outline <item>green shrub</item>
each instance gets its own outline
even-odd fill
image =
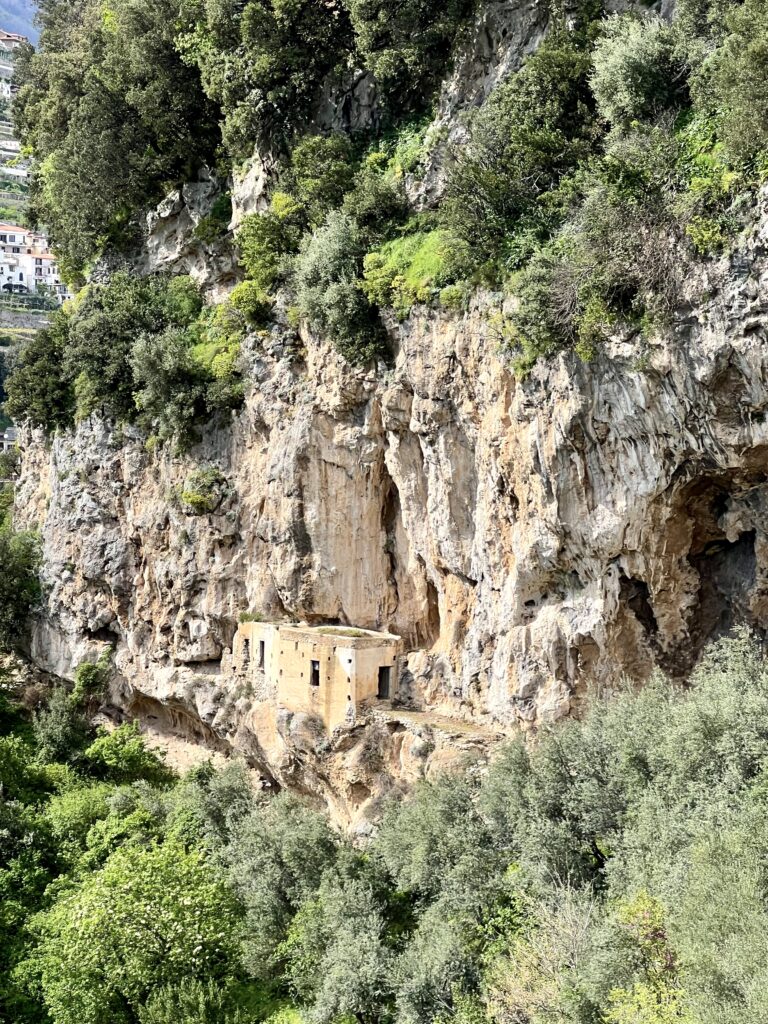
[[[344,198],[343,211],[355,220],[367,247],[380,241],[391,227],[403,221],[407,213],[408,206],[401,178],[393,167],[389,155],[380,151],[375,151],[366,157],[355,177],[353,187]]]
[[[45,706],[33,714],[33,729],[37,751],[37,757],[42,763],[55,762],[67,763],[79,759],[88,738],[88,725],[82,710],[73,700],[63,685],[59,685],[51,693]]]
[[[141,780],[147,780],[159,784],[169,783],[175,775],[165,764],[160,755],[148,749],[143,739],[137,721],[123,725],[112,731],[100,730],[98,738],[91,743],[84,752],[84,758],[93,774],[119,784],[123,784]]]
[[[195,978],[188,978],[179,983],[160,988],[151,993],[146,1004],[138,1010],[138,1024],[255,1024],[256,1018],[246,1010],[235,1005],[236,993],[220,982],[202,981]]]
[[[181,449],[197,439],[196,425],[219,410],[236,407],[243,399],[243,385],[239,362],[240,344],[252,319],[266,315],[267,300],[252,284],[235,290],[234,299],[215,308],[204,307],[199,290],[189,278],[134,277],[122,272],[114,274],[107,285],[90,285],[67,310],[58,313],[50,330],[43,332],[27,346],[8,382],[9,409],[19,422],[26,420],[51,428],[70,425],[73,418],[100,412],[121,420],[136,421],[161,440],[174,440]]]
[[[263,324],[268,321],[272,310],[272,303],[267,293],[254,281],[243,281],[233,289],[228,298],[228,302],[235,311],[243,316],[249,325]]]
[[[457,313],[462,311],[466,307],[467,291],[466,287],[459,284],[454,284],[445,286],[440,290],[439,299],[441,307],[447,311]]]
[[[368,66],[374,73],[390,109],[397,111],[421,108],[437,81],[444,73],[458,28],[474,7],[471,0],[408,0],[394,6],[383,0],[346,0],[359,49]]]
[[[238,617],[238,623],[259,622],[263,621],[262,615],[258,613],[242,612]]]
[[[5,385],[8,397],[4,409],[15,423],[27,422],[36,427],[42,427],[49,432],[69,426],[73,421],[75,400],[71,381],[62,372],[62,366],[69,342],[69,317],[63,310],[57,310],[53,315],[51,325],[39,331],[22,346]]]
[[[29,615],[40,598],[39,568],[41,555],[40,538],[35,534],[24,532],[14,532],[7,522],[0,528],[0,651],[13,651],[22,644],[27,632]]]
[[[288,177],[291,193],[304,209],[310,226],[317,227],[323,222],[327,214],[341,203],[347,191],[351,188],[354,175],[352,159],[352,147],[348,137],[339,133],[328,136],[308,136],[300,140],[291,152],[291,165]]]
[[[42,995],[42,1001],[56,1024],[96,1024],[108,1020],[113,1024],[130,1024],[151,993],[170,985],[179,985],[203,973],[214,982],[223,983],[234,974],[236,964],[238,911],[226,886],[202,855],[169,844],[147,848],[127,846],[111,856],[104,867],[65,890],[34,923],[38,946],[27,968]]]
[[[649,120],[670,109],[684,105],[687,100],[687,82],[684,62],[679,52],[676,32],[669,24],[656,17],[641,19],[633,15],[613,16],[605,24],[593,52],[594,66],[589,79],[600,115],[613,124],[627,126],[637,120]]]
[[[346,58],[352,48],[352,34],[345,6],[339,3],[330,8],[318,0],[307,3],[286,3],[275,0],[224,1],[213,3],[193,0],[186,6],[191,18],[177,43],[187,62],[198,66],[206,94],[219,105],[223,116],[222,134],[228,150],[237,160],[251,156],[255,144],[274,152],[285,151],[292,139],[308,124],[322,86],[328,75],[343,73]]]
[[[269,209],[264,214],[252,214],[245,217],[236,235],[242,262],[250,279],[265,291],[269,291],[285,269],[286,257],[297,252],[306,223],[304,207],[293,197],[286,192],[277,192],[272,195]]]
[[[383,245],[377,250],[365,256],[362,288],[372,303],[382,307],[391,306],[401,318],[407,317],[413,304],[430,302],[446,279],[445,262],[446,234],[440,229],[404,235]]]
[[[768,147],[768,10],[762,0],[745,0],[744,4],[734,6],[725,19],[727,33],[721,44],[704,63],[694,82],[694,93],[698,108],[718,119],[722,139],[733,159],[745,163],[755,159],[760,151]]]
[[[135,383],[132,397],[140,425],[163,441],[175,439],[179,447],[185,448],[197,439],[196,425],[205,415],[205,376],[193,356],[193,337],[183,328],[170,327],[159,333],[144,333],[137,337],[131,351],[130,362]]]
[[[202,306],[200,295],[189,279],[176,279],[172,282],[162,277],[142,278],[122,272],[114,274],[107,285],[91,285],[82,293],[70,315],[69,334],[63,369],[65,378],[73,383],[77,405],[76,416],[81,418],[103,409],[120,419],[131,420],[135,412],[134,395],[136,384],[131,358],[137,337],[143,335],[152,338],[166,330],[184,330],[198,315]]]
[[[110,648],[103,652],[96,663],[82,662],[75,671],[74,685],[72,693],[72,699],[75,704],[81,706],[94,697],[101,698],[105,697],[111,673],[112,649]]]
[[[195,228],[194,237],[205,244],[210,245],[214,244],[227,234],[232,216],[232,202],[231,193],[227,192],[217,197],[209,214],[202,218]]]
[[[430,142],[434,135],[432,113],[417,119],[405,122],[396,132],[393,137],[389,169],[399,178],[406,174],[413,174],[420,169],[430,146]]]
[[[18,476],[21,460],[20,453],[17,445],[8,450],[0,452],[0,480],[11,480]]]
[[[321,228],[304,239],[294,265],[293,279],[298,310],[314,330],[325,333],[348,362],[367,363],[383,352],[383,331],[375,309],[364,295],[359,278],[364,250],[360,231],[355,219],[340,211],[332,211]]]
[[[560,223],[560,212],[551,209],[544,199],[576,165],[589,157],[598,134],[588,78],[591,67],[590,56],[575,37],[561,29],[552,33],[516,74],[497,87],[472,121],[469,144],[461,149],[451,171],[444,210],[445,223],[456,240],[455,269],[471,270],[495,260],[514,268],[516,258],[516,236],[530,232],[538,239],[546,238]]]
[[[91,785],[80,785],[50,797],[45,809],[45,818],[56,841],[60,844],[62,854],[69,859],[74,860],[85,850],[89,831],[95,823],[106,818],[109,813],[109,797],[112,789],[107,783],[96,783]]]
[[[196,515],[213,513],[222,501],[226,480],[218,469],[213,466],[207,469],[194,471],[187,478],[179,494],[179,499],[188,513]]]

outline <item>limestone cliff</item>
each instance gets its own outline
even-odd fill
[[[39,666],[63,676],[106,641],[116,643],[117,699],[131,711],[166,716],[171,724],[248,751],[269,775],[286,782],[307,742],[306,724],[250,704],[221,666],[241,612],[386,629],[403,636],[409,653],[404,680],[409,706],[500,730],[569,713],[590,684],[612,685],[622,673],[644,679],[656,665],[682,676],[707,640],[737,622],[768,623],[768,556],[764,507],[768,497],[768,374],[765,351],[768,214],[743,241],[737,254],[688,283],[690,302],[666,337],[621,338],[588,364],[569,353],[539,364],[525,382],[516,381],[498,351],[484,296],[462,317],[420,310],[392,330],[396,359],[384,374],[351,369],[321,341],[275,330],[248,341],[249,392],[244,410],[229,421],[210,424],[199,446],[183,458],[147,451],[141,436],[94,418],[46,446],[40,437],[27,436],[16,513],[19,524],[43,530],[45,601],[34,631],[32,654]],[[379,746],[396,779],[420,773],[418,725],[404,721],[378,725],[389,734]],[[219,470],[214,511],[195,515],[178,496],[200,466]],[[348,752],[321,741],[322,756],[332,758],[326,781],[309,786],[328,795],[353,784],[339,765]],[[362,750],[365,730],[340,742]]]
[[[222,750],[241,749],[269,780],[320,796],[347,823],[375,816],[381,795],[468,753],[483,754],[496,735],[574,713],[589,686],[611,687],[624,674],[643,680],[657,667],[684,678],[707,641],[739,622],[768,626],[768,549],[763,511],[768,499],[768,378],[765,343],[768,216],[764,192],[760,215],[726,259],[701,264],[669,329],[653,337],[617,335],[587,364],[571,352],[538,362],[526,380],[515,380],[496,336],[500,295],[479,294],[461,315],[416,307],[406,322],[390,322],[392,364],[366,370],[350,368],[323,339],[278,326],[247,338],[244,355],[248,391],[243,411],[207,425],[199,444],[181,458],[167,448],[151,452],[140,432],[94,417],[52,440],[26,433],[16,507],[17,524],[43,532],[45,600],[33,626],[32,657],[41,668],[65,677],[107,643],[115,645],[114,707]],[[370,714],[351,730],[325,735],[311,720],[254,698],[237,682],[229,654],[241,614],[388,630],[403,637],[408,655],[400,686],[403,707]],[[429,208],[444,185],[444,141],[462,137],[462,112],[483,100],[496,81],[538,45],[547,24],[539,5],[510,1],[487,4],[438,100],[434,138],[438,141],[419,180],[405,182],[414,207]],[[213,297],[227,291],[239,273],[228,239],[211,249],[193,235],[219,188],[210,176],[169,196],[148,221],[149,239],[140,269],[191,273]],[[327,95],[317,123],[367,123],[376,117],[376,94],[365,75],[351,83],[349,96]],[[271,172],[269,159],[256,157],[233,187],[233,223],[263,206]],[[207,501],[192,505],[183,495],[197,486],[206,477]]]

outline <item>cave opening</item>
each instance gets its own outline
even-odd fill
[[[688,560],[697,571],[700,580],[697,603],[694,609],[689,626],[692,654],[696,660],[704,646],[730,632],[735,625],[742,623],[754,624],[749,599],[756,577],[755,530],[743,532],[733,543],[724,538],[709,540],[699,551],[689,553]]]
[[[684,510],[692,524],[691,539],[686,561],[697,573],[698,585],[695,600],[688,614],[688,643],[676,646],[674,652],[667,653],[667,670],[678,676],[686,675],[694,668],[706,646],[729,633],[736,626],[742,624],[759,627],[753,614],[750,600],[757,578],[756,534],[754,529],[745,529],[733,540],[728,540],[720,520],[728,509],[730,496],[733,492],[733,481],[722,478],[697,481],[685,497]]]

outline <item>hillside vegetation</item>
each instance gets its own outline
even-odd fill
[[[139,214],[206,163],[224,179],[255,152],[269,153],[277,166],[266,211],[246,217],[236,236],[249,289],[247,302],[254,324],[276,318],[287,331],[302,323],[326,338],[352,363],[387,358],[384,311],[406,318],[414,304],[432,303],[458,314],[479,285],[516,298],[512,314],[493,316],[493,331],[520,376],[541,356],[569,346],[589,360],[610,333],[623,330],[640,337],[668,325],[693,264],[722,254],[754,214],[757,191],[768,173],[768,94],[765,89],[768,18],[763,0],[679,0],[672,24],[643,11],[606,18],[598,0],[581,0],[566,18],[552,0],[547,38],[467,120],[468,142],[447,150],[430,120],[442,77],[478,11],[469,0],[408,0],[395,6],[376,0],[315,0],[300,4],[277,0],[48,0],[40,6],[41,46],[21,59],[15,115],[19,133],[38,161],[32,207],[38,220],[47,224],[71,281],[79,282],[98,255],[135,249]],[[56,359],[65,328],[58,326],[29,348],[11,392],[14,414],[55,429],[95,403],[74,393],[92,371],[74,358]],[[121,360],[114,401],[107,393],[100,408],[120,418],[143,417],[160,436],[188,434],[189,421],[231,399],[201,400],[194,352],[200,332],[175,333],[162,358],[171,389],[186,407],[161,418],[150,398],[125,402],[122,396],[140,391],[133,358]],[[341,94],[364,69],[376,76],[378,113],[369,127],[354,133],[318,132],[315,119],[323,92]],[[406,191],[438,158],[446,163],[447,187],[440,201],[416,213]],[[237,372],[240,337],[236,330],[210,354],[214,374]],[[225,195],[198,232],[210,244],[227,234],[228,199]],[[42,360],[52,366],[31,396],[26,387]]]
[[[396,1024],[674,1024],[758,1024],[768,1013],[768,893],[765,874],[768,759],[768,666],[756,645],[743,635],[712,648],[685,693],[659,678],[644,690],[593,703],[586,718],[544,733],[536,746],[512,742],[488,767],[468,765],[465,775],[425,782],[407,799],[391,804],[375,840],[356,848],[295,796],[259,797],[237,762],[220,772],[204,766],[179,779],[145,745],[133,725],[98,735],[87,726],[86,712],[97,706],[108,664],[81,667],[73,692],[55,689],[30,721],[5,689],[0,710],[0,934],[0,1019],[27,1024],[301,1024]]]

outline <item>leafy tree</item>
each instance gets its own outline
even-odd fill
[[[106,818],[109,812],[108,799],[112,788],[103,782],[90,785],[79,785],[52,796],[47,803],[44,810],[44,818],[56,843],[61,859],[75,863],[85,849],[89,832],[95,823]]]
[[[43,762],[68,762],[76,760],[81,756],[89,735],[88,723],[78,702],[74,700],[62,684],[53,689],[45,706],[33,714],[33,726],[38,758]]]
[[[351,362],[366,363],[383,352],[383,333],[376,311],[364,294],[359,279],[364,249],[358,225],[351,217],[341,211],[333,211],[327,218],[325,224],[312,235],[305,236],[294,266],[294,282],[298,309],[313,329],[327,333],[343,356]]]
[[[444,73],[459,26],[470,14],[474,6],[471,0],[406,0],[394,6],[383,0],[345,0],[354,29],[357,45],[365,61],[375,75],[391,107],[398,111],[422,107],[440,76]]]
[[[328,136],[308,136],[298,142],[292,151],[290,174],[291,192],[304,207],[309,224],[313,227],[318,227],[332,209],[340,205],[345,195],[351,188],[354,177],[354,169],[352,163],[352,147],[349,138],[339,132]]]
[[[26,633],[28,616],[41,595],[38,574],[40,555],[40,545],[37,535],[24,532],[15,532],[7,525],[0,529],[0,648],[7,651],[17,647]]]
[[[74,410],[74,395],[71,382],[63,376],[61,368],[69,342],[69,317],[60,309],[53,314],[51,325],[35,333],[30,340],[24,343],[17,358],[12,365],[6,388],[8,397],[4,409],[16,423],[28,422],[34,427],[43,427],[50,431],[69,426],[72,422]]]
[[[134,345],[142,333],[158,334],[168,327],[188,327],[202,307],[199,295],[188,279],[177,279],[173,285],[161,277],[141,278],[120,272],[112,276],[108,285],[90,286],[71,315],[68,347],[64,357],[64,375],[73,382],[77,401],[77,415],[83,417],[103,408],[119,419],[131,419],[135,411],[134,397],[135,383],[130,360]]]
[[[469,779],[458,780],[446,777],[432,782],[418,784],[410,800],[391,806],[382,823],[376,846],[398,888],[413,892],[417,897],[435,898],[445,891],[452,873],[463,869],[467,862],[489,853],[489,836],[475,806],[476,790]]]
[[[600,115],[612,123],[627,126],[633,121],[651,119],[669,109],[685,105],[688,97],[686,69],[679,51],[676,30],[659,18],[641,19],[631,16],[609,18],[595,46],[590,83]]]
[[[722,136],[732,156],[739,161],[753,160],[768,144],[768,87],[765,82],[768,68],[768,12],[761,0],[745,0],[743,5],[735,5],[725,19],[727,34],[721,44],[704,63],[695,81],[695,93],[698,104],[720,120]]]
[[[598,135],[593,99],[588,82],[592,59],[579,38],[560,28],[551,34],[516,74],[497,87],[471,124],[470,142],[458,156],[450,177],[444,216],[459,245],[458,256],[470,267],[494,258],[504,258],[516,233],[527,227],[540,237],[557,225],[556,207],[553,215],[544,199],[579,162],[587,159]]]
[[[399,956],[394,966],[394,978],[399,1019],[410,1024],[423,1024],[451,1015],[463,992],[476,991],[479,980],[478,962],[470,939],[466,921],[454,913],[446,902],[438,901],[424,912],[410,941]]]
[[[599,1010],[589,996],[588,965],[593,953],[595,937],[593,927],[594,904],[588,894],[565,890],[556,891],[549,900],[543,899],[532,908],[533,914],[528,928],[513,941],[510,948],[491,961],[486,974],[487,998],[492,1019],[507,1022],[525,1021],[531,1024],[583,1024],[600,1019]]]
[[[234,994],[219,983],[189,979],[178,984],[160,988],[150,996],[146,1004],[138,1010],[138,1024],[250,1024],[254,1019],[248,1012],[234,1005]]]
[[[159,755],[146,747],[137,721],[125,724],[110,732],[102,731],[98,737],[84,752],[84,758],[89,763],[94,774],[103,776],[119,784],[127,783],[144,779],[159,784],[168,783],[173,777],[173,773],[167,768]]]
[[[40,7],[40,45],[35,53],[25,52],[17,63],[18,96],[14,104],[16,121],[23,143],[32,149],[40,165],[33,185],[33,204],[38,217],[50,226],[52,240],[74,270],[80,268],[109,241],[125,239],[125,228],[134,211],[161,196],[170,182],[191,177],[197,164],[211,158],[218,139],[214,109],[204,97],[197,71],[182,62],[175,42],[181,14],[179,0],[112,0],[106,9],[98,0],[51,0]]]
[[[230,152],[239,159],[250,156],[254,146],[283,151],[296,133],[308,123],[326,77],[343,74],[352,46],[352,35],[346,10],[341,3],[324,3],[320,0],[298,3],[281,0],[250,0],[244,3],[233,0],[187,0],[185,7],[191,18],[190,28],[180,39],[188,63],[198,66],[206,93],[220,106],[223,114],[223,138]]]
[[[324,872],[336,859],[337,841],[323,816],[311,810],[295,797],[283,794],[253,811],[233,826],[228,844],[223,852],[230,880],[246,911],[246,929],[243,947],[244,962],[255,977],[269,977],[280,957],[278,947],[285,938],[294,914],[317,890]]]
[[[168,814],[168,832],[174,839],[191,847],[200,846],[216,851],[231,840],[232,829],[243,827],[243,823],[256,811],[256,799],[251,779],[244,762],[233,759],[226,767],[215,771],[210,761],[190,771],[174,790]]]
[[[296,198],[285,192],[277,191],[272,196],[268,210],[261,214],[252,214],[244,218],[236,236],[243,264],[251,280],[264,291],[268,291],[285,272],[287,265],[286,257],[297,252],[306,223],[304,207]]]
[[[162,440],[177,438],[183,445],[196,439],[195,425],[205,414],[205,385],[204,376],[192,357],[192,339],[186,330],[176,327],[169,327],[159,333],[147,333],[140,335],[132,346],[130,361],[136,388],[133,396],[139,412],[139,420]]]
[[[132,1022],[153,992],[162,987],[193,979],[227,980],[236,971],[238,912],[228,889],[200,853],[187,852],[171,844],[144,849],[127,847],[116,852],[100,871],[93,873],[59,899],[36,919],[34,926],[40,942],[24,969],[29,979],[41,987],[44,1004],[54,1024],[102,1024],[103,1020]]]
[[[314,899],[302,905],[292,922],[287,938],[281,949],[287,960],[287,974],[300,998],[309,1005],[311,1019],[322,1024],[350,1015],[361,1021],[378,1020],[384,1013],[391,993],[391,954],[385,943],[386,922],[374,890],[364,877],[344,877],[328,871]]]

